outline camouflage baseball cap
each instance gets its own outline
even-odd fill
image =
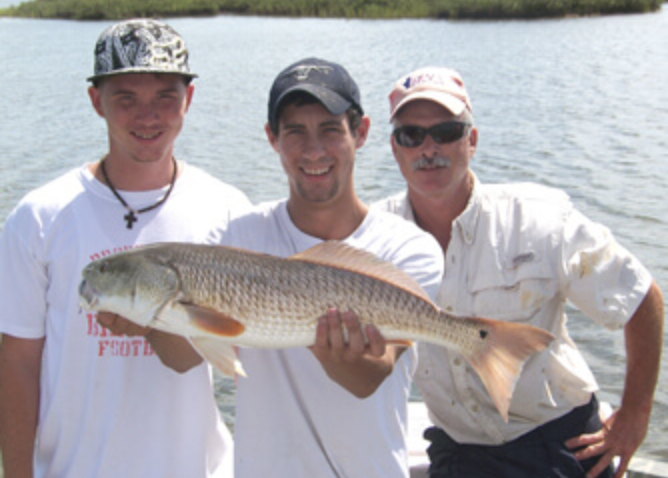
[[[93,82],[101,78],[115,75],[133,73],[169,73],[182,75],[189,78],[198,76],[190,72],[188,64],[188,51],[184,41],[178,33],[171,27],[159,21],[148,19],[131,19],[110,26],[101,33],[95,47],[95,54],[94,75],[86,79]]]

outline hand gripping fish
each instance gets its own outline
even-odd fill
[[[188,337],[202,356],[226,373],[232,372],[235,358],[231,345],[261,348],[281,348],[314,345],[318,319],[331,307],[356,313],[362,325],[374,324],[388,341],[425,341],[440,345],[462,354],[479,375],[501,415],[507,421],[512,393],[523,364],[532,354],[547,347],[554,337],[546,331],[529,325],[483,319],[455,317],[438,308],[414,280],[389,262],[383,261],[372,254],[335,241],[327,241],[287,259],[220,246],[173,243],[154,244],[123,252],[92,262],[85,267],[79,291],[83,309],[116,313],[138,324]]]

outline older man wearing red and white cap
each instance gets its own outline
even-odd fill
[[[474,126],[472,104],[460,74],[447,68],[423,68],[398,79],[389,95],[393,153],[407,184],[407,190],[373,205],[401,215],[437,237],[445,256],[445,270],[439,295],[440,306],[456,315],[484,317],[531,324],[549,330],[556,338],[549,348],[528,360],[515,388],[507,423],[498,414],[478,378],[458,354],[433,345],[419,344],[419,367],[415,379],[435,425],[424,432],[429,441],[430,477],[508,478],[622,476],[647,431],[658,373],[662,343],[663,301],[659,287],[639,261],[613,238],[609,230],[580,214],[564,192],[532,183],[483,185],[469,167],[478,143],[478,129]],[[599,388],[584,358],[569,335],[565,310],[566,300],[578,307],[584,314],[609,329],[624,329],[628,360],[625,386],[619,408],[601,423],[595,393]],[[620,457],[616,471],[611,465],[614,457]]]

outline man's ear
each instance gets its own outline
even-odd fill
[[[104,114],[103,110],[101,106],[101,93],[99,88],[95,86],[90,86],[88,89],[88,94],[92,105],[97,114],[104,119]]]
[[[361,148],[365,143],[368,137],[369,132],[370,128],[370,118],[366,115],[361,118],[360,124],[357,128],[356,133],[356,148]]]
[[[478,130],[476,127],[472,127],[472,128],[469,134],[468,141],[469,141],[470,157],[472,157],[473,156],[477,148],[478,136]]]
[[[272,148],[273,148],[275,152],[279,153],[278,146],[277,144],[278,140],[277,136],[274,135],[268,122],[265,125],[265,132],[268,140]]]
[[[391,132],[390,134],[390,143],[392,152],[395,159],[397,158],[397,150],[398,146],[397,145],[393,134]]]
[[[187,87],[186,94],[186,105],[185,109],[186,113],[188,111],[193,98],[194,90],[195,88],[193,84],[189,84]]]

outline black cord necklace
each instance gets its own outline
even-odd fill
[[[174,169],[170,184],[168,189],[164,196],[153,205],[137,210],[131,208],[118,192],[110,181],[105,168],[105,160],[103,159],[100,164],[102,174],[108,186],[114,195],[125,208],[128,212],[124,217],[127,229],[132,229],[134,222],[137,222],[137,215],[154,209],[165,203],[172,191],[174,186],[177,174],[177,163],[174,157],[172,157],[173,169]]]

